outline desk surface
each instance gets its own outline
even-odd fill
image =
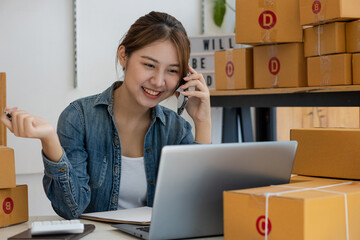
[[[83,238],[81,239],[88,240],[94,239],[95,240],[104,239],[123,239],[128,240],[138,239],[127,234],[117,230],[111,226],[112,224],[81,219],[81,223],[93,224],[96,226],[95,231],[91,233]],[[0,228],[0,240],[6,239],[10,237],[28,229],[33,221],[57,220],[63,218],[56,216],[41,216],[39,217],[30,217],[28,222],[7,227],[4,228]],[[225,238],[221,237],[198,238],[196,239],[209,240],[222,240]]]

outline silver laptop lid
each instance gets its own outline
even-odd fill
[[[163,147],[157,181],[149,239],[171,239],[218,235],[223,234],[223,191],[263,186],[275,184],[289,183],[297,146],[297,142],[293,141],[285,142],[265,142],[243,143],[217,144],[201,145],[203,144],[171,146]]]

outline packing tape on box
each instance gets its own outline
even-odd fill
[[[268,67],[271,74],[274,75],[274,80],[271,85],[272,88],[274,88],[278,86],[279,84],[279,79],[278,74],[280,70],[281,67],[277,57],[278,57],[278,45],[276,44],[272,45],[269,45],[268,49],[268,53],[269,65]]]
[[[261,13],[258,20],[260,25],[261,25],[260,21],[261,23],[262,21],[262,26],[260,29],[260,38],[262,43],[270,43],[272,42],[271,37],[275,38],[276,40],[277,30],[272,27],[270,27],[273,22],[277,20],[273,19],[274,15],[266,12],[267,11],[272,11],[272,13],[276,13],[276,1],[272,0],[258,0],[258,8],[260,9],[260,13]],[[266,25],[267,26],[269,27],[267,29]]]
[[[321,55],[321,51],[323,44],[322,37],[321,37],[324,31],[324,29],[323,25],[319,25],[319,26],[314,27],[315,32],[316,30],[317,38],[317,43],[314,43],[318,45],[316,47],[315,45],[315,50],[317,47],[317,51],[319,56]]]
[[[234,89],[235,87],[235,82],[234,75],[235,67],[233,59],[233,50],[231,49],[227,49],[226,51],[225,49],[225,54],[226,64],[225,68],[227,83],[227,88],[230,89]]]
[[[330,57],[326,55],[322,55],[324,56],[320,56],[320,73],[322,77],[321,80],[320,85],[323,86],[328,86],[330,81],[331,75],[332,65]]]
[[[274,196],[278,196],[284,194],[296,192],[307,191],[319,191],[337,194],[343,195],[344,196],[344,200],[345,216],[346,239],[349,240],[349,233],[348,212],[347,195],[346,193],[328,190],[325,189],[327,188],[334,187],[344,185],[352,184],[354,182],[343,182],[343,183],[328,185],[317,187],[312,188],[300,187],[285,185],[287,186],[281,185],[271,185],[271,187],[294,188],[294,190],[290,190],[278,192],[267,192],[259,194],[253,194],[253,196],[264,196],[265,198],[265,229],[264,234],[265,240],[269,239],[268,238],[268,223],[269,213],[268,215],[269,207],[269,198]]]

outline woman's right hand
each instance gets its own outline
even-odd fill
[[[43,119],[39,117],[30,114],[23,110],[19,110],[16,108],[7,108],[5,109],[11,116],[11,120],[7,117],[5,113],[0,115],[0,120],[16,137],[31,138],[40,139],[42,144],[44,154],[51,160],[56,162],[60,160],[63,152],[59,141],[58,136],[53,126]]]
[[[53,127],[46,121],[39,117],[30,114],[23,110],[19,110],[16,108],[8,108],[4,109],[12,116],[11,122],[5,113],[1,115],[0,119],[4,124],[14,135],[18,137],[29,138],[36,138],[41,140],[45,140],[55,133],[56,133]]]

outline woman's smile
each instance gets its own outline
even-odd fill
[[[148,88],[142,87],[143,90],[146,96],[147,96],[154,99],[159,97],[160,96],[162,92],[160,91],[153,90]]]

